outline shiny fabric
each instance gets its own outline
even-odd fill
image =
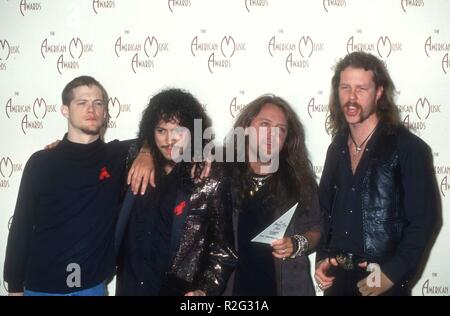
[[[178,288],[182,287],[191,290],[201,289],[208,295],[217,295],[221,294],[231,273],[235,266],[237,259],[233,243],[232,220],[231,221],[232,211],[231,197],[228,178],[224,176],[221,166],[216,164],[212,166],[209,178],[194,184],[191,193],[178,192],[176,206],[180,200],[187,202],[183,217],[178,217],[184,220],[179,229],[175,228],[172,237],[171,249],[172,255],[169,271],[167,272],[168,288]],[[137,154],[137,147],[132,147],[129,153],[128,166]]]

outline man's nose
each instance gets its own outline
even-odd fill
[[[356,101],[357,97],[356,93],[356,89],[351,89],[350,93],[349,98],[351,101]]]

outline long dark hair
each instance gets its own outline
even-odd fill
[[[193,158],[194,152],[194,136],[198,137],[202,137],[202,150],[209,140],[203,139],[203,134],[206,129],[211,127],[211,121],[199,101],[190,93],[186,91],[178,89],[168,89],[160,92],[152,97],[147,107],[143,112],[138,134],[138,143],[140,147],[146,141],[147,141],[154,160],[156,180],[158,182],[164,172],[163,168],[168,162],[161,153],[156,144],[154,136],[154,131],[159,122],[163,120],[164,122],[177,121],[180,126],[189,129],[191,136],[191,161],[188,162],[182,161],[177,164],[185,182],[190,182],[190,171],[194,163],[198,166],[195,169],[196,173],[194,178],[199,176],[203,166],[203,162],[194,162]],[[194,119],[200,119],[202,123],[202,135],[194,135]]]
[[[305,144],[305,134],[303,126],[298,117],[288,102],[277,96],[269,94],[258,97],[247,105],[240,113],[234,125],[234,128],[244,128],[249,127],[254,119],[266,104],[273,104],[279,107],[284,113],[286,117],[288,126],[286,139],[279,156],[279,169],[273,174],[269,184],[269,195],[268,199],[273,203],[275,207],[283,205],[286,201],[294,199],[299,201],[302,205],[304,210],[308,210],[311,204],[311,201],[316,191],[316,182],[315,177]],[[249,185],[248,180],[251,173],[249,162],[247,161],[242,163],[237,162],[233,165],[231,172],[233,187],[236,198],[236,204],[238,208],[248,192]],[[234,141],[235,153],[237,152],[237,141]]]
[[[373,74],[373,78],[376,88],[383,87],[383,92],[377,103],[377,115],[380,121],[385,123],[390,127],[398,126],[401,123],[398,109],[394,101],[395,91],[395,87],[386,67],[382,61],[376,57],[368,53],[358,51],[349,54],[339,61],[335,67],[335,71],[331,81],[332,85],[329,103],[329,115],[327,119],[327,132],[334,137],[340,132],[345,131],[348,127],[345,117],[342,111],[339,99],[339,92],[340,76],[342,71],[349,67],[371,71]]]

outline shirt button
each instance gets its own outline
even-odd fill
[[[348,235],[348,233],[349,232],[345,231],[345,235]]]
[[[352,214],[352,210],[348,210],[349,213]]]
[[[142,280],[140,283],[140,286],[143,286],[144,284],[144,282]]]
[[[352,186],[351,191],[355,192],[355,188],[353,187]]]

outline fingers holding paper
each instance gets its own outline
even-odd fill
[[[294,248],[291,237],[283,237],[285,238],[278,239],[272,242],[271,245],[273,249],[272,253],[274,257],[281,259],[285,259],[290,257],[293,253]]]

